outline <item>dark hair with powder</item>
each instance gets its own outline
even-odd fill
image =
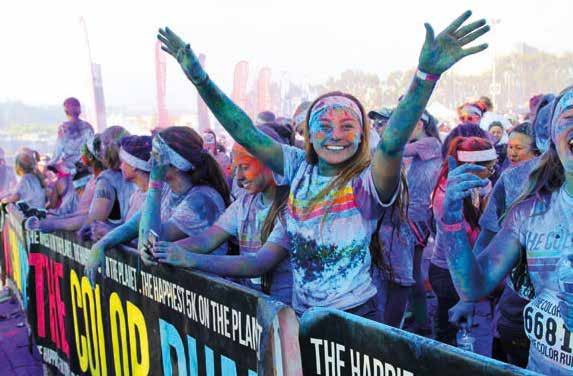
[[[133,135],[122,138],[121,143],[121,148],[131,155],[135,156],[135,157],[144,161],[149,161],[151,153],[152,147],[152,138],[149,136],[137,136]]]
[[[199,134],[191,128],[182,126],[173,126],[160,131],[159,134],[170,147],[195,166],[195,169],[188,172],[191,178],[192,184],[196,186],[203,185],[209,186],[219,192],[225,202],[225,206],[228,206],[230,202],[230,191],[220,167],[212,155],[203,149],[203,140]]]
[[[448,153],[449,148],[452,141],[457,137],[477,137],[485,139],[491,141],[488,131],[483,130],[479,125],[467,123],[465,124],[460,124],[450,132],[444,141],[442,145],[442,158],[445,159]]]

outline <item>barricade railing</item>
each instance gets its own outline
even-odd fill
[[[472,375],[530,375],[528,371],[336,310],[316,308],[308,311],[302,316],[300,332],[298,319],[291,308],[263,294],[218,277],[167,266],[149,266],[142,264],[136,250],[126,247],[106,251],[104,265],[93,287],[84,275],[84,268],[91,245],[80,241],[71,233],[44,234],[23,229],[24,217],[13,205],[2,216],[2,251],[0,255],[0,266],[2,273],[21,300],[33,338],[45,363],[60,374],[123,375],[301,375],[378,375],[390,376],[467,374]]]
[[[307,375],[355,375],[388,376],[436,375],[444,376],[459,375],[490,375],[494,376],[521,375],[537,375],[535,373],[470,352],[465,351],[445,344],[338,310],[319,308],[314,308],[305,312],[300,322],[300,343],[302,355],[303,373]]]
[[[123,375],[263,375],[300,374],[300,353],[297,346],[292,350],[292,343],[298,344],[297,318],[291,308],[263,294],[217,277],[166,266],[145,266],[134,249],[123,247],[106,251],[104,264],[93,288],[83,271],[92,244],[79,242],[72,233],[45,234],[23,229],[23,216],[12,206],[4,218],[3,269],[14,285],[23,303],[31,332],[44,362],[62,374]],[[288,324],[297,330],[287,329]]]

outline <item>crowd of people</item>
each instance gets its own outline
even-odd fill
[[[463,47],[490,30],[484,20],[464,24],[472,13],[466,12],[438,35],[426,23],[426,37],[411,85],[393,108],[367,109],[351,93],[331,92],[298,106],[292,117],[277,117],[271,111],[262,112],[253,120],[226,96],[206,74],[190,46],[168,28],[160,29],[158,37],[165,51],[175,58],[204,101],[235,143],[230,147],[219,141],[224,136],[210,130],[199,133],[191,128],[175,126],[154,131],[149,135],[131,135],[118,125],[96,134],[88,123],[79,118],[81,110],[78,100],[69,97],[63,104],[69,120],[60,126],[55,156],[41,170],[39,153],[23,149],[15,159],[16,177],[5,164],[0,165],[0,187],[2,203],[19,203],[25,211],[35,207],[26,228],[43,232],[74,231],[83,239],[94,242],[85,274],[94,282],[107,249],[131,242],[147,265],[165,264],[213,273],[262,292],[294,308],[299,315],[312,306],[334,308],[401,328],[408,310],[413,320],[407,329],[455,346],[459,322],[466,320],[470,327],[476,302],[488,300],[492,308],[493,357],[549,375],[573,372],[573,364],[562,364],[530,344],[533,335],[551,347],[560,345],[531,331],[522,314],[543,299],[561,308],[548,314],[562,333],[573,327],[573,279],[566,280],[573,239],[573,86],[558,94],[535,95],[521,121],[508,128],[492,115],[494,106],[486,96],[458,107],[459,125],[446,135],[439,133],[438,120],[424,109],[441,75],[463,57],[483,51],[487,46]],[[433,331],[430,327],[426,297],[429,288],[438,299]],[[432,253],[429,265],[422,262],[428,249]],[[548,325],[541,330],[556,331]]]

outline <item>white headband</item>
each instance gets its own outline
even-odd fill
[[[100,160],[98,153],[97,154],[94,148],[94,143],[95,139],[94,136],[92,136],[87,140],[86,145],[86,146],[89,152],[98,160]]]
[[[155,138],[153,139],[152,144],[160,154],[167,156],[169,163],[178,169],[182,171],[188,171],[196,169],[193,164],[183,157],[168,145],[163,139],[160,134],[157,134]]]
[[[556,133],[558,120],[562,113],[573,106],[573,90],[569,90],[561,97],[555,106],[551,123],[551,138],[555,144],[556,142]]]
[[[482,162],[489,161],[497,159],[497,154],[494,148],[478,151],[457,151],[458,161],[463,162]]]
[[[306,118],[307,112],[308,111],[303,111],[296,115],[293,120],[295,124],[295,126],[297,126],[304,122]]]
[[[355,116],[358,120],[361,126],[365,125],[362,117],[362,113],[359,108],[357,104],[352,100],[346,97],[337,95],[333,95],[321,99],[310,109],[311,113],[310,118],[309,117],[311,123],[316,116],[320,115],[322,111],[328,108],[341,108],[349,109]]]
[[[120,148],[119,156],[121,160],[133,167],[140,170],[147,172],[151,172],[151,164],[147,161],[138,158],[124,150],[124,148]]]

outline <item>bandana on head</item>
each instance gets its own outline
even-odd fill
[[[303,123],[304,123],[305,119],[306,119],[307,111],[302,111],[293,118],[293,123],[294,121],[295,126],[297,126]]]
[[[462,106],[461,115],[468,116],[477,116],[481,117],[483,114],[481,110],[475,106],[471,104],[467,105]]]
[[[95,137],[93,136],[92,136],[87,140],[86,145],[86,147],[90,154],[92,154],[93,157],[100,161],[101,161],[101,159],[99,155],[100,154],[96,152],[94,146]]]
[[[482,162],[491,161],[497,159],[497,154],[495,148],[490,149],[477,151],[458,151],[457,153],[458,161],[463,162]]]
[[[325,110],[331,108],[342,108],[351,111],[356,118],[359,122],[362,128],[364,124],[361,112],[357,104],[352,100],[348,98],[343,96],[333,95],[321,99],[310,109],[311,113],[310,118],[309,117],[311,123],[317,118],[322,115]]]
[[[551,138],[554,143],[556,143],[556,134],[557,124],[560,117],[562,113],[569,109],[573,108],[573,88],[571,88],[562,96],[556,104],[553,113],[551,124]]]
[[[150,172],[151,170],[151,164],[147,161],[141,159],[129,153],[123,148],[121,148],[119,154],[120,159],[131,166],[135,168],[143,171]]]
[[[152,142],[153,147],[163,156],[167,157],[169,163],[178,169],[182,171],[189,171],[194,169],[193,164],[183,157],[168,145],[158,133]]]

